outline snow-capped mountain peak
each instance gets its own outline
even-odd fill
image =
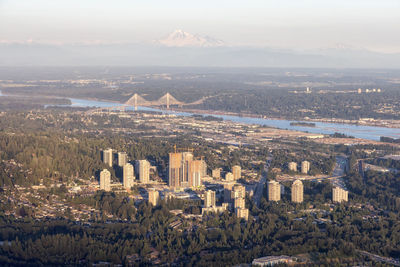
[[[181,30],[176,30],[167,36],[157,41],[159,44],[171,47],[209,47],[224,46],[224,42],[207,36],[203,36],[196,34],[195,35]]]

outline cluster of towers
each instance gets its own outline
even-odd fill
[[[230,182],[235,181],[241,178],[241,167],[238,165],[233,165],[232,168],[231,172],[229,172],[225,173],[225,181]],[[212,170],[212,177],[218,179],[222,178],[221,177],[221,168],[216,168]]]
[[[122,184],[125,189],[130,189],[133,185],[136,178],[135,173],[141,183],[149,183],[150,179],[150,163],[146,160],[139,160],[135,161],[135,167],[130,163],[128,163],[128,158],[126,152],[117,152],[117,165],[122,168],[123,174],[123,179]],[[107,169],[103,169],[100,173],[100,190],[111,191],[111,172]],[[109,149],[103,150],[103,162],[109,167],[113,167],[114,161],[114,154],[112,148],[107,148]]]
[[[291,187],[291,201],[295,203],[302,203],[303,201],[303,195],[304,191],[303,184],[300,180],[296,179],[293,183]],[[268,184],[268,201],[279,201],[281,200],[282,187],[277,181],[269,181]],[[338,187],[334,187],[332,190],[332,201],[340,203],[341,202],[348,201],[348,191]]]
[[[292,185],[291,190],[291,201],[296,203],[300,203],[303,202],[303,191],[304,193],[303,184],[300,180],[295,180]],[[268,184],[268,200],[271,201],[280,201],[281,197],[281,191],[283,192],[281,189],[281,185],[276,181],[269,181]]]
[[[189,151],[185,152],[175,152],[173,153],[169,153],[169,179],[168,183],[170,187],[175,189],[193,187],[200,187],[202,184],[202,178],[207,175],[207,166],[206,162],[202,159],[195,159],[192,152]]]
[[[245,206],[245,187],[240,184],[232,184],[224,187],[224,203],[222,203],[222,206],[216,206],[216,192],[211,190],[206,190],[204,198],[204,206],[202,211],[203,213],[212,212],[222,212],[226,210],[230,205],[238,218],[242,218],[248,221],[249,210]]]
[[[381,91],[381,90],[379,87],[378,89],[374,88],[372,89],[365,89],[365,93],[372,93],[370,92],[375,93],[375,92],[380,93]],[[359,94],[360,94],[364,91],[360,88],[359,87],[357,91],[358,93]]]
[[[310,169],[310,162],[308,161],[302,161],[301,164],[301,173],[305,174],[309,174],[308,173]],[[296,162],[289,162],[288,164],[288,168],[290,171],[294,171],[296,172],[298,171],[298,167]]]

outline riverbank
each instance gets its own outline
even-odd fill
[[[298,126],[290,125],[294,121],[303,121],[301,120],[290,120],[279,118],[267,118],[263,116],[253,114],[243,113],[238,114],[233,112],[206,110],[181,108],[177,107],[169,109],[142,107],[138,106],[138,110],[152,111],[178,115],[185,116],[201,115],[205,116],[209,115],[223,119],[241,123],[266,126],[286,130],[300,131],[306,133],[315,134],[315,137],[320,137],[320,135],[331,135],[336,133],[340,133],[349,136],[353,136],[357,138],[379,141],[382,136],[396,139],[400,139],[400,122],[396,122],[390,121],[390,124],[377,124],[370,120],[362,120],[366,123],[347,123],[352,120],[338,120],[328,119],[310,120],[310,118],[303,118],[307,121],[315,123],[315,127]],[[111,108],[124,106],[125,104],[113,101],[104,101],[100,99],[95,100],[87,98],[87,99],[68,98],[71,102],[71,107],[94,108]],[[134,106],[125,106],[126,110],[134,110]],[[398,123],[398,127],[394,126]]]
[[[358,120],[354,120],[335,118],[311,118],[307,117],[301,118],[274,117],[265,115],[261,115],[249,113],[244,113],[232,112],[220,110],[206,110],[189,108],[179,107],[173,107],[168,110],[178,112],[182,112],[200,114],[209,115],[230,116],[234,116],[250,118],[255,118],[273,120],[285,120],[295,122],[309,122],[314,123],[319,122],[323,123],[344,124],[360,126],[382,127],[395,129],[400,128],[400,120],[387,120],[368,118],[362,118]],[[50,95],[38,95],[34,97],[54,98],[77,100],[96,103],[108,103],[107,106],[108,107],[116,106],[115,107],[124,105],[125,104],[114,100],[110,100],[91,97],[78,98],[62,96]],[[12,95],[8,94],[3,94],[0,90],[0,96],[5,96],[26,97],[25,95],[21,95],[15,94]],[[156,109],[163,110],[167,110],[167,109],[160,107]]]
[[[383,120],[368,118],[363,118],[359,120],[352,120],[333,118],[310,118],[306,117],[293,119],[284,117],[271,117],[264,115],[260,115],[248,113],[238,113],[226,111],[218,110],[208,110],[194,109],[178,108],[174,107],[169,109],[177,112],[185,112],[201,114],[212,115],[235,116],[241,117],[254,118],[266,119],[273,120],[284,120],[296,122],[309,122],[313,123],[318,122],[325,123],[344,124],[360,126],[382,127],[396,129],[400,129],[400,120]],[[162,110],[167,110],[162,108],[158,108]]]

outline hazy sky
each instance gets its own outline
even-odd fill
[[[0,41],[16,41],[20,42],[31,40],[38,42],[65,43],[90,42],[150,42],[163,36],[176,29],[182,29],[188,32],[211,36],[222,40],[231,45],[244,45],[301,48],[299,49],[333,47],[337,44],[343,44],[355,47],[361,47],[383,52],[400,52],[400,0],[241,0],[140,0],[0,0]]]

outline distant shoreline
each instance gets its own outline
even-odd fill
[[[302,125],[293,125],[293,126],[316,127],[311,125],[311,123],[319,122],[328,123],[343,124],[365,126],[379,127],[397,129],[395,128],[400,128],[400,120],[390,120],[368,119],[354,120],[334,118],[305,118],[301,118],[293,119],[295,118],[277,117],[271,117],[264,115],[259,115],[251,113],[244,113],[232,112],[220,110],[208,110],[188,108],[177,107],[173,107],[168,110],[179,112],[187,112],[201,114],[217,115],[226,116],[233,116],[255,118],[277,120],[295,120],[295,123],[301,123],[310,124],[310,126]],[[79,99],[83,100],[104,102],[115,103],[116,106],[123,105],[125,104],[114,100],[101,99],[97,98],[77,97],[72,97],[52,95],[39,95],[35,97],[51,97],[63,99]],[[20,95],[16,94],[10,95],[6,94],[2,94],[0,89],[0,96],[30,97],[26,95]],[[165,108],[159,107],[155,107],[161,110],[166,110]],[[400,132],[399,135],[400,138]]]

